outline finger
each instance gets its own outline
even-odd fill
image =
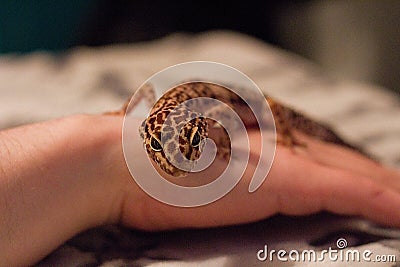
[[[278,212],[291,215],[304,215],[324,210],[339,214],[361,216],[370,219],[375,222],[391,226],[400,226],[400,194],[386,186],[369,178],[352,171],[344,170],[326,166],[294,153],[289,148],[279,148],[277,152],[273,167],[265,184],[266,187],[271,187],[269,192],[276,192],[276,203]]]
[[[391,188],[370,179],[348,171],[334,171],[330,170],[328,174],[330,179],[320,187],[320,195],[321,207],[326,210],[340,214],[351,215],[359,215],[381,224],[398,227],[400,226],[400,194]]]
[[[334,144],[325,142],[303,135],[299,137],[299,138],[308,144],[306,148],[295,149],[297,153],[299,153],[324,165],[338,168],[354,172],[364,176],[369,177],[393,188],[398,191],[400,191],[400,171],[386,167],[354,150]]]

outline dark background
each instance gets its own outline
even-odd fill
[[[341,77],[375,82],[400,92],[400,78],[398,74],[400,69],[400,1],[377,1],[373,0],[357,1],[323,1],[256,1],[250,0],[237,3],[224,1],[163,1],[159,0],[115,1],[96,0],[66,1],[17,1],[7,0],[1,2],[0,15],[0,53],[25,53],[38,50],[63,51],[78,45],[95,46],[146,41],[160,38],[170,33],[177,32],[196,33],[216,29],[227,29],[244,33],[256,37],[276,46],[292,51],[316,62],[333,74]]]

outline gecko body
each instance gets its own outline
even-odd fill
[[[224,86],[206,82],[188,82],[174,87],[167,91],[162,97],[155,101],[155,94],[151,86],[147,85],[147,89],[142,91],[142,97],[147,98],[147,102],[154,103],[148,116],[143,122],[139,130],[144,146],[149,157],[164,171],[168,174],[177,177],[185,176],[194,166],[196,160],[200,157],[203,146],[202,140],[208,137],[210,127],[218,127],[218,122],[209,119],[214,113],[224,113],[224,109],[217,107],[211,103],[201,102],[205,114],[199,114],[191,110],[190,106],[180,105],[191,99],[201,98],[218,99],[238,113],[247,130],[257,126],[257,120],[246,103],[238,94]],[[359,150],[341,139],[332,129],[301,114],[281,104],[268,96],[263,95],[273,113],[278,143],[287,146],[304,145],[297,141],[293,134],[293,129],[305,134],[324,141],[333,143]],[[230,151],[230,142],[221,141],[217,143],[220,157],[228,158]],[[128,105],[125,105],[123,109],[116,114],[126,114]]]

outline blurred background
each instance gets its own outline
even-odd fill
[[[146,0],[126,1],[85,0],[77,1],[46,0],[40,1],[22,1],[2,0],[0,11],[0,54],[25,53],[40,50],[46,50],[54,52],[60,52],[75,46],[100,46],[121,43],[141,42],[160,38],[174,32],[196,33],[214,29],[227,29],[244,33],[256,37],[276,46],[292,51],[314,61],[335,76],[372,82],[382,85],[400,93],[400,52],[400,1],[393,0],[335,1],[324,0],[318,1],[259,1],[249,0],[227,5],[225,1],[210,1],[206,0],[195,2]]]

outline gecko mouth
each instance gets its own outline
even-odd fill
[[[184,169],[179,168],[174,166],[175,165],[170,162],[165,162],[167,163],[161,164],[159,165],[164,172],[170,175],[176,177],[174,178],[179,178],[186,177],[191,171],[195,166],[195,162],[194,162],[190,164],[182,164],[182,163],[179,165],[183,165],[185,166],[180,166],[184,168]]]

